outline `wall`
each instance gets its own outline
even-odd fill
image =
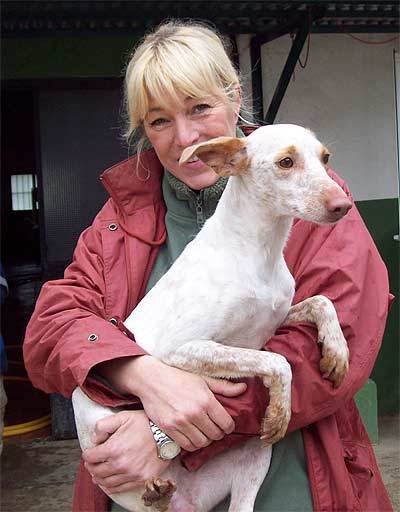
[[[349,184],[361,213],[389,270],[392,293],[399,297],[399,244],[392,237],[399,232],[395,116],[395,98],[393,74],[393,51],[398,45],[398,40],[385,44],[364,44],[344,34],[311,34],[307,66],[304,70],[297,64],[294,78],[290,83],[275,122],[301,124],[312,129],[332,152],[331,165]],[[380,414],[392,413],[399,410],[399,298],[390,313],[382,349],[372,375],[378,386],[378,402]],[[262,47],[263,91],[264,109],[268,108],[291,44],[290,36],[284,36]],[[392,39],[395,34],[361,34],[361,39],[373,42]],[[307,42],[300,59],[306,61]]]

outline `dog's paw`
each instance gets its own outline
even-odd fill
[[[154,478],[145,482],[145,491],[142,496],[143,501],[145,506],[149,507],[152,506],[157,510],[161,512],[167,511],[172,496],[176,489],[175,483],[170,480],[163,480],[159,478]]]
[[[324,340],[322,343],[322,357],[320,363],[320,370],[323,377],[333,382],[335,388],[340,386],[346,375],[349,367],[349,352],[346,340],[345,339],[341,332],[336,336],[324,336]]]
[[[283,438],[287,430],[290,419],[290,405],[284,404],[283,402],[273,403],[270,402],[266,412],[266,416],[263,418],[261,426],[261,439],[266,446],[271,445]]]

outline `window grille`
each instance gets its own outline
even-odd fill
[[[38,204],[35,198],[36,194],[34,194],[37,184],[36,174],[19,174],[17,175],[12,175],[11,178],[12,210],[14,211],[38,209]]]

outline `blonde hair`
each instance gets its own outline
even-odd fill
[[[205,25],[195,22],[187,22],[172,20],[162,24],[153,32],[148,34],[136,48],[127,66],[125,80],[125,100],[128,119],[128,126],[125,134],[128,142],[132,140],[147,115],[149,107],[149,97],[164,98],[166,102],[180,103],[179,92],[186,97],[197,98],[213,95],[233,104],[237,96],[240,85],[239,76],[228,55],[229,51],[228,43],[214,31]]]

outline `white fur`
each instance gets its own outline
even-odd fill
[[[215,377],[259,376],[270,390],[271,401],[263,427],[266,432],[276,430],[273,443],[284,435],[290,418],[290,399],[291,369],[283,357],[260,349],[287,317],[294,294],[294,281],[287,268],[282,252],[289,233],[293,217],[321,223],[337,221],[327,210],[326,199],[334,196],[344,198],[346,194],[328,176],[321,162],[322,146],[310,131],[293,125],[277,125],[259,128],[243,142],[249,163],[244,173],[231,177],[214,214],[169,270],[138,305],[124,323],[134,335],[136,342],[149,353],[176,367]],[[230,450],[209,461],[198,472],[188,473],[176,459],[161,476],[177,482],[177,490],[171,501],[171,510],[194,510],[207,512],[231,492],[231,511],[252,512],[257,492],[269,468],[271,448],[264,447],[258,439],[252,439],[241,446]],[[89,436],[102,409],[106,415],[114,412],[94,404],[79,390],[75,390],[73,400],[79,436],[83,450],[90,445]],[[113,500],[129,510],[138,512],[148,510],[141,501],[143,490],[111,496]],[[296,146],[295,167],[289,171],[281,170],[276,157],[288,146]],[[280,405],[285,410],[281,417],[274,416],[272,405]],[[339,359],[346,358],[341,344]],[[336,318],[335,330],[339,329]]]

